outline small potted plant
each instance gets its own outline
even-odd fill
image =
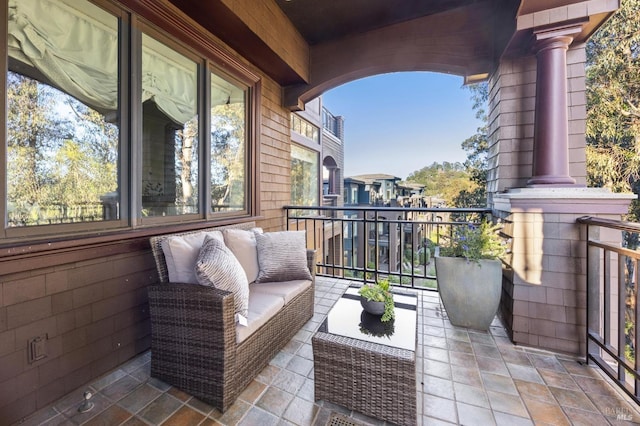
[[[358,291],[361,297],[361,305],[365,311],[374,315],[382,315],[381,321],[385,322],[395,318],[393,296],[390,290],[389,280],[381,280],[377,282],[363,285]]]
[[[436,274],[439,292],[450,322],[454,325],[483,330],[488,329],[498,309],[502,290],[502,264],[500,259],[506,250],[506,243],[499,233],[501,225],[484,220],[479,224],[469,224],[457,225],[451,237],[443,236],[438,255],[435,260]]]

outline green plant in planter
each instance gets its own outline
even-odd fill
[[[366,284],[361,287],[358,292],[364,298],[369,301],[384,302],[384,312],[381,318],[382,323],[395,318],[394,303],[392,294],[390,290],[390,285],[388,280],[380,280],[379,282],[371,284]]]
[[[440,256],[435,258],[435,265],[438,289],[449,320],[453,325],[483,330],[488,330],[499,306],[502,286],[502,266],[499,258],[506,252],[506,245],[499,232],[501,225],[494,225],[484,219],[479,225],[469,224],[458,224],[450,236],[442,239],[444,243],[440,249]]]
[[[506,252],[506,244],[499,232],[502,228],[501,223],[493,224],[484,218],[478,225],[473,224],[461,225],[455,226],[453,237],[445,236],[440,237],[443,242],[440,246],[440,257],[462,257],[472,261],[477,261],[483,259],[488,259],[493,260],[500,259]]]

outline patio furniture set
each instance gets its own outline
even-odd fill
[[[265,233],[251,223],[152,237],[151,244],[160,280],[148,289],[152,329],[151,356],[151,375],[186,392],[224,412],[245,388],[314,314],[315,251],[306,249],[303,230]],[[356,287],[350,287],[329,312],[325,321],[312,338],[314,365],[315,399],[329,401],[393,423],[416,425],[416,390],[417,296],[408,294],[395,294],[396,319],[388,324],[361,310]]]

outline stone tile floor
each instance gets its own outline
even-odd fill
[[[418,424],[427,425],[461,424],[466,425],[606,425],[640,424],[638,406],[610,384],[597,368],[581,365],[574,358],[549,352],[514,346],[508,338],[499,320],[495,320],[488,334],[451,326],[436,292],[420,292],[423,308],[419,316],[417,362]],[[316,289],[316,314],[306,325],[247,388],[232,407],[224,414],[175,388],[149,377],[151,353],[147,352],[129,361],[110,373],[70,394],[22,421],[20,425],[160,425],[325,425],[331,416],[337,413],[350,418],[353,424],[385,424],[380,421],[323,401],[314,402],[311,337],[331,307],[350,283],[346,280],[318,277]],[[82,414],[78,412],[83,392],[88,389],[94,393],[92,410]]]

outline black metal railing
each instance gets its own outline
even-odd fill
[[[586,291],[587,299],[586,362],[593,361],[635,401],[640,404],[640,360],[637,353],[637,344],[640,340],[640,331],[637,326],[640,319],[638,304],[639,265],[640,253],[637,249],[640,232],[640,224],[590,217],[578,218],[577,222],[586,225],[587,265],[587,284]]]
[[[340,129],[340,123],[341,119],[335,116],[331,113],[325,108],[323,108],[322,117],[323,128],[333,135],[340,139],[342,137]]]
[[[307,245],[318,250],[317,275],[340,277],[366,282],[386,278],[394,285],[437,290],[433,257],[438,253],[440,240],[444,236],[452,237],[455,226],[479,223],[483,218],[491,216],[491,209],[372,207],[350,206],[337,207],[317,206],[285,206],[288,230],[306,230]]]

